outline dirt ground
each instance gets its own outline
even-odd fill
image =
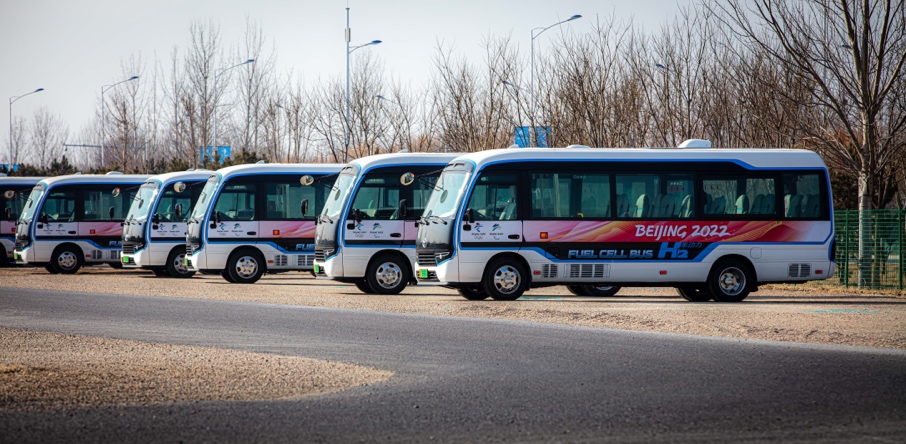
[[[26,268],[0,269],[0,310],[3,294],[17,287],[80,292],[84,291],[168,297],[233,300],[418,314],[519,320],[592,327],[754,339],[906,349],[906,297],[817,285],[765,286],[741,303],[690,303],[677,296],[673,288],[625,288],[612,298],[574,297],[562,287],[535,288],[515,302],[467,301],[454,291],[438,287],[412,286],[395,296],[364,295],[351,285],[313,278],[307,273],[293,272],[266,276],[254,285],[229,284],[219,276],[197,275],[190,279],[158,278],[146,271],[90,267],[74,275],[51,275],[43,269]],[[110,340],[0,328],[0,410],[72,408],[83,406],[170,402],[205,399],[259,399],[295,396],[373,383],[391,377],[389,372],[342,364],[229,351]],[[236,375],[215,371],[203,361],[212,359],[228,367],[254,369],[248,383],[235,387]],[[98,380],[116,381],[116,391],[96,390]],[[188,383],[171,381],[174,375],[196,378]],[[181,368],[198,369],[189,373],[176,371]],[[79,394],[87,391],[96,394],[88,397]]]

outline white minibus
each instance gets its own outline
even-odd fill
[[[50,273],[74,274],[84,265],[107,264],[115,268],[121,268],[120,258],[123,221],[135,194],[148,175],[125,175],[113,172],[105,175],[90,175],[74,174],[44,179],[34,186],[25,204],[17,225],[14,256],[17,263],[43,265]]]
[[[466,299],[515,300],[532,286],[565,285],[576,294],[610,295],[623,286],[674,286],[687,301],[741,301],[761,283],[800,282],[831,277],[835,270],[835,246],[831,190],[826,165],[816,153],[804,150],[776,149],[596,149],[583,147],[545,149],[497,149],[465,155],[452,161],[441,175],[421,219],[417,241],[417,278],[420,284],[442,285],[458,289]]]
[[[193,206],[201,192],[201,188],[212,174],[211,170],[189,170],[163,174],[150,177],[140,187],[132,202],[123,227],[122,250],[122,265],[127,268],[143,268],[151,271],[157,276],[168,276],[180,278],[191,277],[196,273],[185,266],[186,238],[186,222]]]
[[[15,244],[15,236],[16,224],[29,194],[34,187],[43,177],[12,177],[0,174],[0,221],[0,246],[3,250],[0,256],[0,267],[14,264],[13,255]]]
[[[412,153],[403,152],[364,157],[350,162],[339,174],[318,220],[315,250],[315,276],[353,283],[364,293],[397,294],[414,281],[411,265],[415,257],[416,220],[420,217],[437,177],[449,161],[461,154],[453,153]]]
[[[230,283],[254,283],[266,273],[295,270],[312,270],[314,254],[315,219],[342,165],[332,164],[263,164],[259,163],[222,168],[211,174],[204,186],[188,221],[186,242],[187,248],[186,266],[193,271],[218,272]],[[311,187],[306,180],[319,180],[327,186]]]

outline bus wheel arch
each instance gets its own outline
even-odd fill
[[[708,275],[705,287],[712,298],[718,302],[739,302],[745,299],[749,293],[757,289],[757,276],[754,265],[745,257],[738,255],[726,255],[714,262]]]
[[[234,249],[228,257],[226,272],[230,275],[228,280],[232,283],[249,284],[253,283],[260,279],[267,271],[267,266],[262,253],[257,248],[244,246]]]
[[[55,248],[51,256],[49,267],[53,273],[62,274],[74,274],[84,265],[84,252],[79,246],[73,243],[63,243]]]
[[[529,265],[521,255],[510,253],[502,253],[494,256],[488,261],[482,276],[482,283],[488,295],[495,300],[517,300],[531,285],[531,274]]]
[[[398,294],[413,280],[413,273],[409,259],[406,255],[399,251],[393,250],[383,250],[374,254],[367,265],[365,273],[365,281],[375,294]]]

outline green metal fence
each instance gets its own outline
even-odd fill
[[[864,210],[866,232],[861,236],[865,243],[860,255],[859,210],[835,210],[837,273],[831,281],[836,280],[843,286],[874,289],[887,288],[904,289],[904,271],[906,271],[906,244],[904,240],[906,228],[906,210],[892,209]]]

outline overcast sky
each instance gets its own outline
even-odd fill
[[[238,46],[246,28],[246,17],[260,25],[270,45],[275,47],[277,73],[296,72],[307,81],[345,76],[345,43],[343,35],[349,3],[353,46],[379,38],[384,44],[362,50],[372,51],[384,64],[388,74],[419,87],[427,80],[438,40],[455,47],[457,53],[480,62],[483,36],[509,36],[528,54],[531,28],[547,26],[579,13],[585,17],[569,24],[574,32],[588,31],[597,16],[616,15],[618,19],[632,19],[652,31],[673,19],[679,4],[688,4],[689,0],[350,0],[160,0],[142,1],[116,0],[0,0],[0,95],[8,100],[42,87],[45,91],[25,97],[13,104],[12,114],[30,119],[41,105],[65,119],[73,139],[90,122],[102,87],[124,79],[121,62],[139,53],[146,62],[148,76],[155,57],[167,68],[172,48],[188,48],[190,22],[212,20],[220,26],[223,47]],[[4,163],[8,156],[9,113],[0,118],[0,158]],[[536,51],[542,51],[552,35],[537,38]],[[241,61],[223,60],[223,66]],[[93,143],[97,141],[70,140],[74,142]]]

